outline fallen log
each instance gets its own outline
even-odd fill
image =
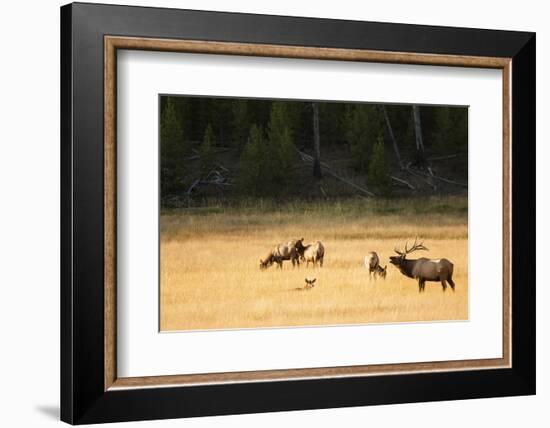
[[[200,182],[200,178],[194,181],[188,189],[187,191],[187,195],[189,196],[193,190]]]
[[[449,155],[436,156],[428,157],[427,160],[430,161],[435,161],[452,159],[464,155],[461,153],[458,153]]]
[[[437,190],[437,186],[432,182],[431,181],[426,179],[423,175],[418,172],[413,171],[409,168],[404,169],[410,174],[422,180],[435,191]],[[428,175],[427,175],[425,176],[432,177]]]
[[[397,182],[406,186],[412,190],[416,190],[416,189],[411,183],[407,181],[391,175],[389,175],[389,178]]]
[[[321,162],[321,166],[324,172],[329,175],[338,180],[363,193],[371,197],[376,196],[376,194],[367,189],[356,184],[340,176],[330,169],[327,164]],[[303,161],[309,163],[313,164],[314,161],[312,156],[308,155],[305,153],[298,150],[297,151]]]
[[[455,185],[460,187],[467,188],[468,186],[467,184],[448,179],[444,177],[438,176],[433,174],[431,175],[418,171],[418,175],[419,174],[433,178],[449,184]]]

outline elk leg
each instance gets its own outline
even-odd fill
[[[445,280],[443,279],[441,280],[442,288],[443,292],[445,292],[447,287],[447,284]]]
[[[448,278],[448,281],[450,285],[452,290],[453,290],[454,293],[455,290],[455,284],[453,280],[451,279],[453,278]]]
[[[422,280],[419,279],[418,281],[419,289],[419,293],[422,292],[423,288],[423,285]]]
[[[319,263],[321,268],[323,267],[324,256],[320,258]]]

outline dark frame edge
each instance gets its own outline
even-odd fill
[[[536,110],[536,33],[529,33],[528,39],[512,59],[512,142],[511,146],[512,174],[512,336],[512,368],[522,381],[522,389],[526,395],[536,394],[536,253]]]
[[[82,235],[83,201],[85,193],[97,199],[96,191],[100,183],[89,183],[85,179],[92,169],[77,167],[95,166],[99,157],[86,158],[87,154],[97,155],[86,146],[98,130],[100,108],[97,104],[85,109],[77,102],[83,95],[84,81],[88,92],[93,89],[97,72],[85,67],[84,54],[75,59],[74,54],[83,43],[93,41],[90,55],[94,55],[99,33],[112,25],[112,20],[95,22],[97,15],[89,12],[101,9],[119,13],[120,6],[91,5],[86,3],[62,6],[61,11],[61,420],[73,424],[283,411],[464,399],[534,394],[536,390],[535,369],[535,266],[534,251],[535,225],[534,220],[535,194],[535,37],[534,33],[515,33],[516,44],[507,47],[506,52],[513,52],[512,97],[512,167],[515,172],[512,183],[513,216],[512,220],[513,258],[512,282],[517,288],[512,287],[513,337],[512,368],[484,372],[485,383],[476,391],[462,391],[459,386],[478,381],[479,372],[446,373],[379,378],[371,377],[367,388],[362,378],[322,380],[292,381],[292,389],[286,381],[201,387],[110,391],[102,390],[101,358],[91,354],[86,341],[95,349],[101,341],[97,330],[104,326],[84,303],[93,295],[90,305],[103,298],[90,285],[95,278],[84,277],[86,264],[83,255],[96,253],[98,242]],[[396,382],[400,377],[408,386],[419,382],[420,375],[434,387],[411,399],[406,393],[408,388]],[[444,387],[454,383],[460,391],[453,392]],[[168,20],[167,13],[148,8],[159,13],[162,20]],[[84,250],[86,239],[92,242],[92,250]],[[78,27],[86,19],[85,34]],[[88,122],[83,126],[82,117],[89,117]],[[92,226],[101,230],[94,218]],[[135,17],[128,18],[130,29]],[[203,12],[213,18],[216,12]],[[291,19],[295,23],[308,18]],[[166,37],[174,37],[167,29]],[[135,12],[141,8],[128,8]],[[240,393],[245,399],[237,399]],[[197,12],[188,12],[195,17]]]
[[[74,415],[73,362],[73,292],[72,269],[72,240],[73,236],[72,223],[72,163],[72,112],[73,90],[72,65],[72,4],[61,6],[60,13],[60,130],[61,139],[60,148],[60,163],[61,167],[60,180],[60,228],[61,232],[60,245],[60,277],[61,281],[60,306],[60,321],[61,325],[60,344],[60,420],[71,424],[75,423]]]

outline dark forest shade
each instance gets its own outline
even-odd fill
[[[357,195],[416,197],[434,194],[454,194],[467,192],[468,126],[468,111],[467,107],[391,105],[360,103],[296,101],[164,95],[160,99],[160,163],[161,199],[163,207],[205,205],[208,201],[227,202],[252,197],[304,200],[350,197]]]

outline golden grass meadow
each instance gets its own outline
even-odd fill
[[[368,200],[277,204],[273,202],[256,201],[236,207],[211,206],[206,208],[164,210],[161,214],[160,265],[160,331],[277,327],[454,320],[468,320],[468,231],[467,200],[464,196],[390,201]],[[449,288],[444,293],[439,282],[427,282],[425,293],[419,293],[417,282],[402,275],[388,260],[397,244],[402,248],[406,240],[413,241],[416,235],[430,250],[413,253],[408,258],[447,258],[454,263],[455,293]],[[303,237],[305,244],[321,240],[325,247],[324,267],[292,268],[290,261],[285,261],[282,271],[273,266],[261,272],[258,262],[275,244]],[[382,266],[388,265],[386,279],[370,280],[368,271],[364,265],[364,257],[371,251],[377,251]],[[304,291],[305,278],[317,278],[314,289]]]

